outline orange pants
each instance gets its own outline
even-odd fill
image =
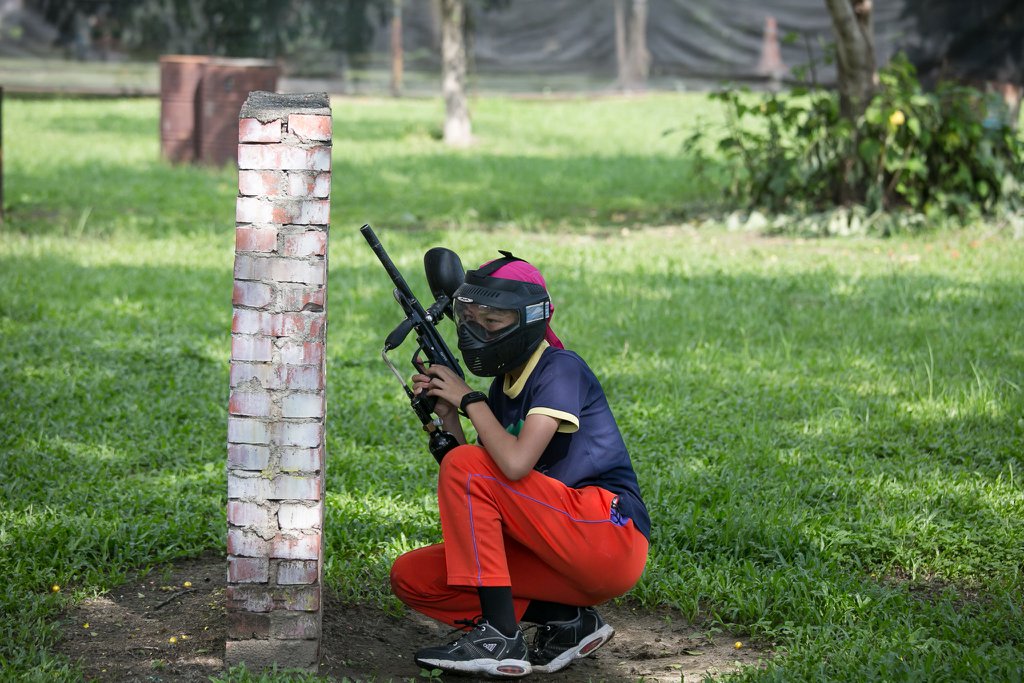
[[[448,453],[440,467],[438,490],[443,543],[413,550],[398,557],[390,571],[393,593],[411,608],[454,627],[457,620],[471,619],[481,614],[477,586],[511,586],[517,620],[521,618],[531,599],[582,606],[595,605],[628,592],[640,577],[647,560],[648,541],[629,520],[623,526],[612,521],[610,511],[615,494],[596,486],[574,489],[536,471],[517,481],[507,479],[483,448],[476,446],[461,446]]]

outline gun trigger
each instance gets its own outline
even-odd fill
[[[426,374],[426,366],[423,361],[419,358],[419,354],[422,349],[418,349],[414,354],[411,360],[414,367],[422,374]]]

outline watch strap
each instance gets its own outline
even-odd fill
[[[479,391],[471,391],[464,396],[460,402],[459,411],[463,416],[468,416],[466,410],[470,404],[487,400],[487,395]]]

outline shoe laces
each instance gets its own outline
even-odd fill
[[[468,634],[477,628],[483,623],[485,623],[482,615],[478,615],[469,619],[462,619],[454,620],[453,624],[458,624],[459,626],[449,631],[445,637],[447,638],[457,633],[462,633],[462,637]]]
[[[454,623],[462,625],[457,629],[453,629],[452,633],[459,631],[471,631],[480,625],[483,620],[483,614],[478,614],[472,618],[457,618]]]
[[[525,637],[530,634],[528,641],[532,650],[539,650],[546,642],[549,635],[555,628],[547,624],[530,624],[521,628]]]

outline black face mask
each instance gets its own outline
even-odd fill
[[[527,362],[544,337],[545,326],[539,326],[539,333],[524,329],[497,342],[485,343],[480,342],[466,330],[465,326],[460,326],[458,336],[458,345],[467,368],[475,375],[482,377],[494,377],[513,370]]]
[[[492,273],[508,263],[520,260],[507,252],[502,252],[505,256],[477,270],[467,272],[465,282],[454,294],[458,325],[458,346],[468,369],[475,375],[483,377],[495,377],[525,364],[544,338],[551,313],[550,300],[544,287],[538,284],[492,277]],[[457,314],[460,307],[476,305],[506,311],[516,311],[515,323],[494,334],[488,333],[478,325],[470,322]]]

